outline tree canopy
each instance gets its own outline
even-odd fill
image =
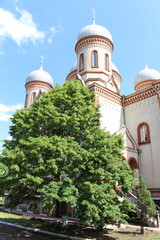
[[[10,128],[11,141],[5,140],[4,149],[0,158],[0,187],[1,193],[9,192],[10,206],[12,208],[20,203],[33,200],[38,201],[43,199],[46,209],[52,211],[55,207],[56,201],[68,203],[74,207],[76,212],[76,216],[80,217],[81,221],[92,225],[96,228],[109,223],[119,224],[123,221],[131,207],[128,200],[122,196],[132,189],[134,184],[133,173],[126,161],[122,159],[122,154],[123,142],[121,136],[117,134],[112,135],[100,127],[100,119],[99,106],[94,103],[94,94],[89,92],[87,87],[83,86],[77,81],[75,82],[67,82],[62,86],[58,85],[49,92],[44,94],[42,98],[34,102],[28,111],[24,109],[16,111],[12,119],[13,124]],[[118,185],[118,190],[114,187]]]

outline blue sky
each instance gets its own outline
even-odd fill
[[[11,123],[9,119],[15,110],[15,109],[23,107],[25,96],[25,82],[26,78],[30,72],[40,67],[40,56],[43,54],[45,58],[44,65],[44,70],[50,73],[53,78],[55,84],[63,84],[71,66],[76,62],[76,55],[74,49],[77,35],[83,27],[92,23],[92,14],[91,9],[96,9],[96,23],[105,27],[109,30],[113,38],[114,44],[113,61],[120,71],[123,80],[121,88],[121,93],[125,95],[132,93],[134,90],[134,79],[137,73],[144,68],[144,63],[145,55],[149,67],[160,71],[160,0],[98,0],[0,0],[0,81],[1,85],[0,92],[0,139],[6,139],[9,135],[8,133]]]

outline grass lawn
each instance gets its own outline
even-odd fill
[[[116,231],[110,230],[103,230],[102,232],[98,232],[90,228],[74,225],[69,226],[65,229],[61,228],[60,224],[56,223],[43,221],[41,220],[37,220],[33,218],[27,216],[19,215],[12,214],[4,212],[0,212],[0,221],[11,223],[28,227],[36,228],[53,232],[61,233],[72,236],[84,237],[87,238],[99,240],[160,240],[160,232],[153,232],[145,230],[145,234],[141,236],[139,229],[133,228],[125,228],[121,229],[121,228]]]
[[[20,215],[8,213],[0,211],[0,221],[6,222],[10,223],[24,226],[28,227],[37,228],[41,228],[43,224],[42,225],[43,221],[34,219],[34,218],[29,217],[24,215]]]

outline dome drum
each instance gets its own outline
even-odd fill
[[[75,51],[76,53],[82,49],[87,47],[87,46],[89,47],[94,46],[92,47],[98,46],[109,49],[110,52],[112,52],[114,48],[113,43],[109,40],[101,36],[90,36],[86,37],[82,39],[81,39],[76,43],[75,47]]]
[[[25,86],[27,89],[34,88],[42,88],[47,90],[48,91],[52,89],[52,86],[50,84],[40,81],[31,81],[27,83],[26,82]]]
[[[150,86],[152,82],[156,81],[154,80],[146,80],[148,81],[141,82],[135,86],[135,90],[138,91],[139,91]]]

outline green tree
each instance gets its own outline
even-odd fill
[[[147,223],[148,220],[152,217],[156,215],[156,208],[154,202],[151,197],[151,194],[149,190],[147,190],[146,184],[142,176],[140,174],[140,188],[138,189],[137,196],[137,203],[140,210],[140,218],[141,230],[141,234],[144,234],[144,227]]]
[[[124,221],[131,206],[126,198],[120,201],[123,197],[123,193],[126,193],[132,189],[134,184],[133,178],[133,174],[128,165],[122,158],[122,148],[123,144],[122,139],[118,134],[111,135],[100,128],[100,118],[99,107],[94,102],[94,94],[89,92],[87,87],[83,86],[78,82],[68,82],[61,86],[56,86],[52,91],[45,93],[41,99],[35,101],[28,112],[23,109],[16,112],[11,120],[13,124],[10,128],[10,133],[12,137],[12,141],[5,141],[4,148],[1,158],[1,162],[4,173],[0,175],[0,186],[2,194],[6,191],[10,192],[9,199],[9,206],[12,208],[21,202],[38,201],[43,200],[46,208],[50,211],[54,210],[57,201],[65,205],[69,204],[75,207],[76,213],[81,219],[81,221],[92,225],[97,229],[109,223],[119,224]],[[120,191],[113,187],[118,184]]]

